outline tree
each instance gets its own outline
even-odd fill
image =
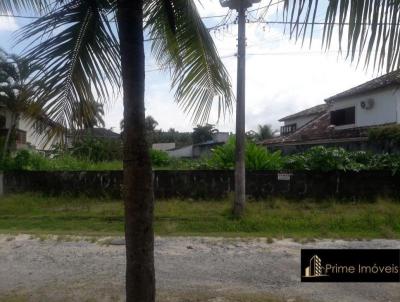
[[[157,126],[158,126],[158,122],[151,116],[147,116],[145,119],[145,126],[147,131],[150,132],[154,132]]]
[[[144,92],[145,85],[144,28],[149,33],[152,52],[159,65],[170,69],[176,100],[185,112],[192,114],[193,121],[203,123],[207,120],[214,101],[223,114],[232,110],[232,93],[228,74],[219,57],[209,32],[198,14],[194,0],[58,0],[53,1],[23,0],[2,0],[0,4],[0,11],[4,13],[25,11],[41,13],[41,17],[26,27],[20,35],[20,41],[36,39],[30,46],[28,57],[43,65],[42,79],[47,87],[38,94],[42,106],[51,118],[68,128],[74,128],[76,122],[71,118],[73,110],[82,102],[98,100],[103,102],[111,97],[122,85],[124,109],[124,172],[123,196],[125,208],[126,270],[126,289],[127,301],[155,301],[153,211],[153,193],[151,164],[146,139]]]
[[[197,125],[197,127],[193,128],[192,139],[194,144],[200,143],[212,140],[214,134],[218,133],[218,129],[216,129],[214,125],[208,124],[207,124],[203,126],[201,125]]]
[[[156,127],[158,126],[158,122],[151,116],[147,116],[145,119],[145,124],[147,140],[149,146],[153,146],[152,145],[155,141]]]
[[[31,109],[34,100],[35,88],[31,81],[34,73],[38,71],[38,66],[30,63],[27,59],[14,55],[7,54],[4,50],[0,50],[0,102],[10,114],[10,118],[3,148],[2,156],[3,160],[9,151],[12,136],[15,132],[19,120],[21,116],[31,117],[34,115]]]
[[[101,127],[105,127],[104,116],[104,107],[102,103],[89,101],[87,102],[83,101],[78,104],[74,109],[72,113],[72,118],[76,124],[81,126],[86,129],[88,128]]]
[[[263,125],[258,125],[257,129],[256,136],[257,141],[262,141],[268,139],[273,138],[276,132],[276,130],[272,130],[272,129],[271,125],[265,124]]]

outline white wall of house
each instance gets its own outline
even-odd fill
[[[43,151],[51,150],[53,145],[60,142],[60,138],[55,138],[48,142],[45,134],[38,135],[34,130],[32,122],[26,119],[22,118],[20,118],[18,125],[18,129],[19,129],[26,132],[26,138],[27,144],[29,144],[35,149]]]
[[[303,116],[297,117],[283,121],[285,126],[287,125],[296,124],[296,128],[298,129],[302,127],[306,124],[315,119],[315,118],[320,115],[310,115],[306,116]]]
[[[355,107],[355,124],[337,126],[338,129],[343,129],[355,127],[361,127],[379,125],[391,123],[399,123],[400,95],[398,89],[390,88],[386,88],[358,96],[354,96],[332,102],[330,110],[331,111],[353,107]],[[368,110],[361,108],[361,101],[366,101],[369,99],[374,99],[374,106]]]
[[[213,137],[213,141],[216,142],[227,142],[229,138],[229,133],[227,132],[220,132],[216,133],[212,135]]]

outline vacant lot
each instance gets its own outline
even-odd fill
[[[155,219],[155,230],[158,235],[185,235],[246,237],[295,238],[300,240],[316,238],[400,238],[400,202],[389,200],[378,200],[374,202],[338,202],[331,200],[317,202],[313,201],[290,201],[274,199],[248,203],[246,215],[242,220],[234,220],[230,214],[231,203],[227,200],[214,201],[165,200],[156,202]],[[0,232],[12,233],[55,234],[110,235],[120,235],[123,231],[123,209],[122,202],[117,200],[64,197],[48,197],[36,194],[21,194],[8,196],[0,198]]]

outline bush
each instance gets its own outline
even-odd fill
[[[368,138],[371,142],[385,145],[388,144],[398,146],[400,145],[400,125],[391,125],[389,126],[374,128],[370,129],[368,133]]]
[[[94,162],[100,162],[118,160],[122,160],[122,141],[118,140],[105,139],[93,138],[89,137],[77,140],[76,140],[70,150],[71,155],[77,158]]]
[[[169,155],[165,152],[164,151],[151,149],[150,152],[151,161],[153,166],[160,167],[164,167],[169,165],[170,161]]]
[[[302,153],[289,156],[284,159],[284,168],[288,169],[297,170],[326,171],[331,171],[335,170],[348,171],[375,170],[390,170],[394,173],[400,172],[400,155],[390,154],[374,154],[362,151],[350,152],[342,148],[326,148],[322,146],[316,146]]]
[[[278,170],[282,168],[283,160],[282,162],[281,152],[277,151],[272,153],[263,147],[259,146],[252,142],[248,141],[246,143],[245,154],[246,168],[249,170]],[[212,151],[212,155],[209,161],[209,166],[215,169],[233,169],[235,164],[235,140],[231,139],[224,145],[216,148]]]
[[[301,170],[310,170],[323,171],[342,170],[344,171],[349,170],[358,171],[366,168],[364,165],[358,162],[353,157],[352,159],[351,154],[342,148],[326,148],[322,146],[317,146],[311,148],[305,152],[300,154],[293,155],[286,158],[284,166],[286,169]]]

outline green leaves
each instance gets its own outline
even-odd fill
[[[325,13],[323,36],[323,45],[326,49],[330,48],[335,35],[340,48],[340,51],[344,45],[347,58],[358,62],[364,61],[366,67],[372,64],[374,69],[379,70],[385,69],[387,71],[398,69],[400,65],[400,1],[394,0],[330,0],[326,8]],[[324,9],[322,1],[314,0],[285,0],[284,7],[284,18],[291,22],[290,27],[291,35],[298,39],[306,39],[308,33],[310,37],[310,44],[314,34],[317,13]]]
[[[26,54],[27,58],[42,66],[42,72],[37,78],[43,84],[37,96],[41,101],[41,106],[50,119],[67,128],[80,128],[84,125],[83,121],[92,117],[88,115],[80,119],[74,118],[75,112],[90,113],[90,110],[80,110],[89,107],[96,102],[103,103],[117,93],[120,86],[120,61],[118,44],[115,34],[115,30],[109,22],[113,14],[113,6],[108,0],[94,0],[90,1],[76,0],[64,1],[58,0],[53,6],[51,11],[34,22],[25,27],[18,37],[20,41],[31,41],[30,48]],[[35,44],[39,39],[41,43]],[[87,105],[81,104],[88,101]]]
[[[146,2],[145,9],[146,26],[152,41],[152,51],[157,61],[161,66],[171,70],[172,80],[172,86],[175,90],[176,101],[185,112],[191,113],[194,123],[205,123],[208,119],[215,99],[217,100],[218,116],[232,112],[233,95],[230,83],[229,74],[222,63],[212,39],[207,29],[199,16],[193,0],[155,0]]]
[[[27,12],[32,12],[40,13],[44,12],[49,9],[49,5],[50,1],[46,0],[1,0],[0,3],[0,12],[10,14],[14,13],[18,13],[22,11]]]
[[[36,79],[40,84],[36,91],[37,107],[47,114],[48,119],[59,125],[64,129],[70,128],[74,129],[82,128],[91,117],[92,110],[82,110],[82,108],[91,108],[93,104],[106,102],[118,93],[121,83],[119,45],[116,35],[117,29],[112,21],[116,12],[115,1],[103,0],[56,0],[52,2],[35,0],[26,0],[8,1],[0,1],[0,11],[17,12],[23,10],[29,10],[42,15],[39,19],[24,27],[18,37],[20,42],[28,43],[26,57],[42,68]],[[170,68],[172,76],[172,86],[175,91],[176,100],[185,112],[190,112],[194,120],[202,123],[208,119],[215,100],[217,98],[218,116],[232,111],[233,96],[228,74],[219,57],[211,36],[201,20],[193,0],[152,0],[145,3],[145,25],[153,41],[152,50],[158,62],[165,68]],[[77,112],[84,114],[81,118],[76,118]]]
[[[252,142],[247,141],[246,144],[245,155],[246,169],[251,170],[280,170],[283,163],[281,153],[280,151],[273,152],[269,152],[265,147],[259,146]],[[235,164],[235,139],[230,139],[225,145],[218,147],[213,150],[212,155],[209,161],[209,166],[215,169],[233,169]]]

